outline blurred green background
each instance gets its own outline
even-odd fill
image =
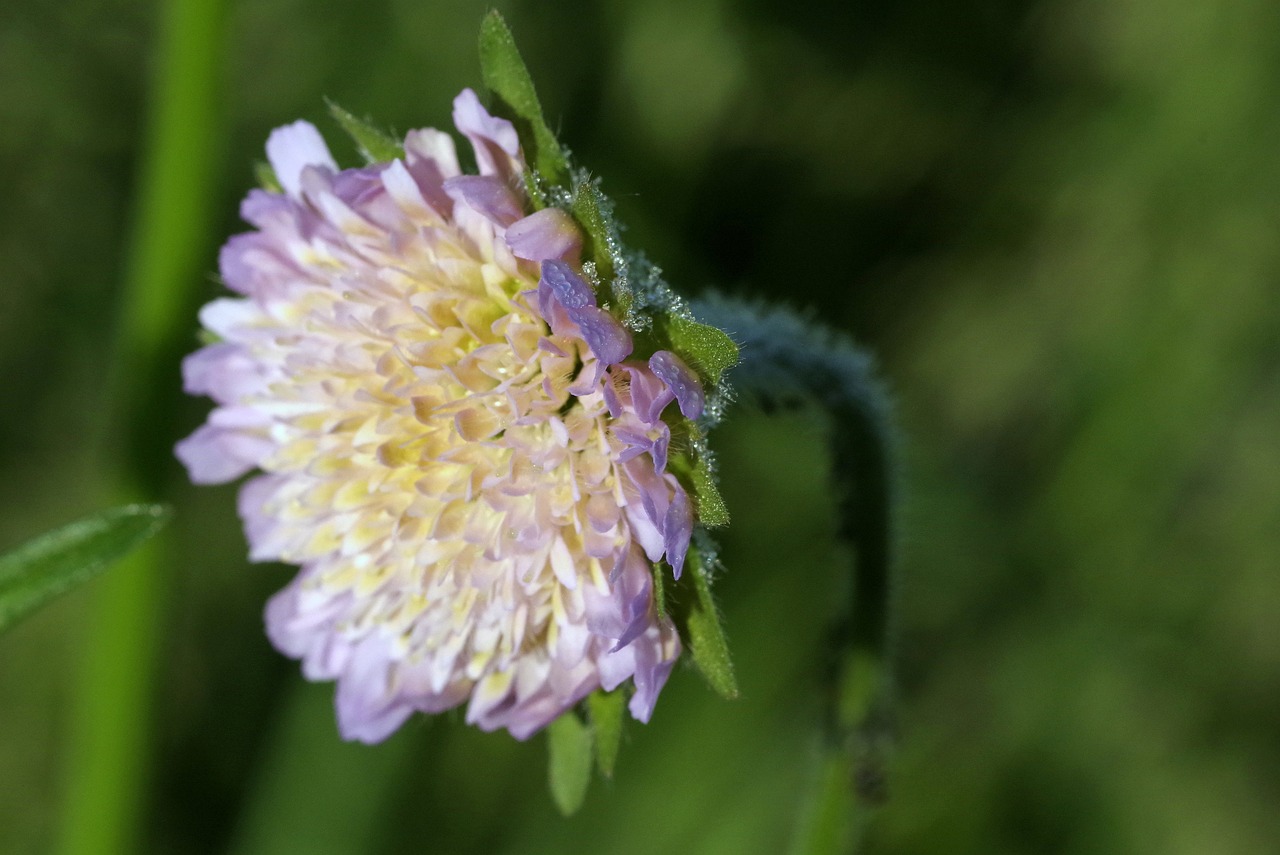
[[[1280,440],[1280,6],[1261,0],[928,0],[851,4],[826,0],[500,2],[533,71],[553,126],[617,201],[629,234],[686,294],[712,288],[804,306],[879,353],[907,436],[900,623],[901,747],[892,767],[891,800],[869,830],[870,853],[1272,853],[1280,849]],[[819,644],[851,556],[835,545],[819,428],[803,418],[770,422],[739,412],[715,436],[734,525],[722,538],[728,570],[717,584],[740,671],[741,701],[720,702],[687,667],[676,670],[650,726],[630,726],[615,782],[595,785],[580,816],[559,819],[544,788],[544,743],[475,732],[454,716],[419,719],[374,750],[337,742],[326,686],[309,686],[263,639],[260,607],[291,571],[246,563],[231,488],[192,490],[170,457],[152,452],[150,475],[176,506],[174,559],[167,564],[138,851],[162,853],[783,853],[815,778]],[[107,504],[125,449],[107,428],[115,324],[133,221],[162,6],[131,0],[9,0],[0,10],[0,464],[0,546]],[[184,278],[191,325],[157,373],[144,416],[153,448],[164,448],[199,424],[208,403],[180,399],[177,354],[195,346],[194,307],[218,294],[214,263],[269,129],[302,116],[320,124],[352,163],[325,114],[324,97],[400,129],[448,125],[450,97],[479,80],[474,39],[485,2],[240,0],[212,36],[223,64],[207,163],[217,180],[200,262]],[[57,842],[82,653],[96,644],[89,617],[100,580],[0,638],[0,852],[45,853]]]

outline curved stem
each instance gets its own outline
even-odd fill
[[[840,794],[852,791],[854,816],[846,818],[851,837],[864,825],[862,814],[885,799],[885,771],[893,730],[891,653],[896,501],[897,497],[896,443],[887,391],[875,376],[872,358],[843,337],[809,323],[788,310],[758,308],[720,297],[694,305],[695,315],[727,331],[741,347],[741,362],[732,370],[731,383],[742,399],[767,411],[815,406],[828,416],[833,473],[839,495],[838,536],[856,550],[851,604],[832,628],[826,678],[826,739],[829,757],[823,764],[821,796],[812,827],[802,835],[809,840],[797,852],[843,852],[842,835],[832,831],[833,808],[849,800]],[[845,755],[844,764],[831,762],[835,754]],[[832,768],[844,768],[844,775],[831,773]]]

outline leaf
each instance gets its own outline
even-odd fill
[[[726,699],[738,698],[739,691],[719,613],[712,597],[705,563],[700,553],[690,548],[685,573],[692,578],[696,599],[690,604],[685,620],[693,663],[715,691]]]
[[[90,516],[38,537],[0,557],[0,633],[53,598],[90,579],[154,534],[169,520],[170,512],[166,507],[154,505],[129,505]]]
[[[619,750],[623,728],[625,699],[621,691],[606,692],[598,690],[587,697],[587,710],[595,746],[596,765],[602,775],[607,778],[612,778]]]
[[[722,329],[678,316],[672,316],[667,320],[666,331],[674,350],[701,375],[713,385],[718,384],[724,372],[739,361],[739,348]]]
[[[332,101],[327,101],[330,113],[355,143],[360,153],[367,163],[378,163],[387,162],[404,157],[404,152],[401,143],[366,120],[362,120]]]
[[[493,112],[513,122],[532,163],[546,181],[556,185],[566,185],[569,175],[568,164],[556,137],[547,124],[530,75],[516,45],[512,34],[501,14],[495,10],[488,13],[482,21],[479,39],[479,51],[483,81],[496,98]]]
[[[729,511],[717,486],[715,475],[708,457],[700,456],[690,476],[698,523],[705,527],[712,528],[728,525],[730,521]]]
[[[552,722],[547,728],[549,756],[548,771],[549,785],[553,799],[563,815],[570,816],[582,806],[590,782],[592,759],[592,732],[574,712],[568,712]]]
[[[603,284],[609,283],[614,275],[614,264],[610,249],[610,230],[606,212],[607,206],[602,193],[594,183],[587,182],[578,186],[571,202],[571,213],[577,222],[583,227],[585,234],[584,252],[596,265],[599,281]]]

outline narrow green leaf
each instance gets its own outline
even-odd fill
[[[607,692],[597,690],[587,697],[587,710],[595,745],[596,766],[605,778],[612,778],[616,764],[623,728],[625,699],[622,692],[618,690]]]
[[[712,597],[709,581],[702,557],[695,549],[690,549],[684,573],[692,577],[695,596],[685,619],[691,653],[694,664],[714,690],[726,699],[738,698],[739,691],[719,613]]]
[[[603,195],[595,184],[590,182],[579,185],[572,199],[570,212],[585,232],[584,255],[595,263],[600,282],[605,285],[612,280],[614,273],[613,259],[610,253],[610,231],[606,212],[606,205]]]
[[[562,814],[569,816],[575,813],[583,804],[590,781],[592,760],[592,732],[575,713],[569,712],[559,717],[547,727],[548,748],[549,752],[548,777],[552,797]]]
[[[709,459],[704,456],[699,458],[691,474],[691,483],[698,524],[712,528],[728,525],[730,521],[729,511],[719,490]]]
[[[513,35],[501,15],[495,10],[487,14],[481,24],[479,47],[482,78],[497,100],[493,107],[495,113],[513,122],[531,163],[544,179],[554,185],[566,185],[569,175],[568,164],[556,137],[547,124],[530,75],[515,43]]]
[[[739,358],[738,347],[728,335],[721,329],[674,315],[667,322],[666,331],[675,351],[705,379],[713,385],[718,384],[724,371],[736,364]]]
[[[401,143],[369,122],[357,117],[332,101],[327,101],[330,113],[355,143],[361,155],[369,163],[378,163],[387,162],[403,157],[404,153]]]
[[[48,601],[95,576],[113,561],[123,556],[159,530],[171,515],[165,507],[153,505],[130,505],[90,516],[38,537],[0,557],[0,633]]]

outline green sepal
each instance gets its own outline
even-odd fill
[[[356,145],[361,156],[370,164],[387,162],[404,157],[403,145],[393,137],[367,121],[359,118],[332,101],[326,101],[330,113]]]
[[[570,816],[578,811],[585,799],[591,777],[593,746],[593,732],[579,717],[576,712],[569,711],[550,723],[547,728],[548,760],[548,783],[554,802],[563,815]]]
[[[709,458],[704,455],[699,456],[690,476],[698,523],[705,527],[710,528],[726,526],[730,521],[730,514],[718,487]]]
[[[622,737],[624,717],[625,698],[621,689],[608,692],[597,690],[586,698],[586,707],[595,747],[596,766],[602,776],[609,778],[613,777]]]
[[[685,596],[674,602],[673,615],[684,639],[694,665],[715,692],[725,699],[737,699],[739,691],[720,615],[711,593],[708,571],[704,557],[695,545],[688,550],[683,576],[678,584]]]
[[[739,348],[722,329],[676,315],[667,316],[664,324],[666,335],[670,342],[673,350],[707,381],[713,386],[718,385],[724,372],[736,364],[739,359]]]
[[[547,124],[530,75],[516,45],[512,34],[501,14],[495,10],[488,13],[482,21],[479,39],[479,54],[483,81],[494,96],[493,113],[513,123],[531,164],[540,174],[543,179],[553,185],[566,185],[569,179],[569,169],[564,153],[555,136]]]
[[[594,263],[599,282],[603,285],[610,283],[614,276],[614,262],[611,252],[610,226],[607,212],[608,203],[596,184],[591,181],[584,181],[575,188],[570,205],[570,213],[584,230],[584,257]],[[624,314],[631,309],[629,305],[618,306],[619,311]],[[614,294],[621,299],[624,295]]]
[[[669,566],[661,562],[651,564],[651,571],[653,579],[653,594],[657,615],[660,620],[665,620],[668,616],[666,581],[666,573],[670,572]]]
[[[0,633],[55,597],[89,580],[157,532],[169,519],[170,511],[162,505],[131,505],[94,514],[33,539],[0,557]]]
[[[670,452],[667,467],[687,487],[693,502],[695,517],[699,525],[705,528],[716,528],[728,525],[730,521],[729,510],[719,490],[711,458],[703,451],[702,434],[697,425],[689,420],[681,418],[672,423],[672,439],[679,437],[682,449]]]
[[[272,193],[283,193],[283,188],[270,164],[265,161],[257,161],[254,165],[255,180],[261,189]]]

